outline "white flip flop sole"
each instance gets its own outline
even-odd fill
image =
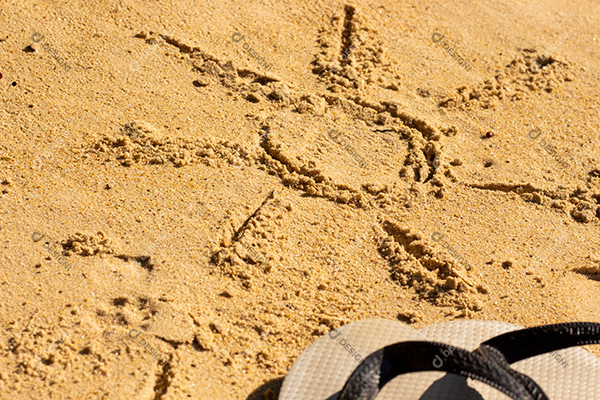
[[[349,377],[363,359],[375,351],[394,343],[408,341],[435,341],[472,351],[485,341],[495,336],[523,328],[516,325],[493,321],[459,320],[442,323],[416,330],[396,321],[373,319],[348,324],[332,331],[320,338],[301,354],[293,364],[281,387],[279,400],[335,400]],[[528,375],[539,384],[551,400],[600,399],[600,359],[582,348],[570,348],[525,359],[510,365],[516,370]],[[385,385],[376,400],[454,400],[458,399],[473,400],[511,400],[505,394],[483,383],[445,372],[419,372],[398,376]],[[431,360],[434,367],[443,361],[444,355]]]

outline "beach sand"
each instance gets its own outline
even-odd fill
[[[5,0],[0,10],[0,219],[0,399],[275,399],[283,378],[296,357],[321,335],[346,323],[369,318],[397,319],[416,328],[458,318],[496,320],[528,326],[568,321],[600,321],[600,142],[598,134],[600,11],[594,1],[419,2],[237,1],[214,2],[118,0],[91,1]]]

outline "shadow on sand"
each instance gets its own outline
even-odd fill
[[[277,400],[279,393],[284,377],[280,377],[269,381],[265,383],[253,391],[245,400]]]

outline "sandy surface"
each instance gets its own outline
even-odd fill
[[[492,319],[524,325],[600,319],[600,143],[598,135],[600,12],[595,1],[510,1],[404,2],[381,0],[350,3],[292,1],[156,2],[145,0],[3,1],[0,10],[0,267],[0,399],[225,399],[274,398],[290,364],[309,344],[334,327],[365,318],[397,319],[417,327],[458,318]]]

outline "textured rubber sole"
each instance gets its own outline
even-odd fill
[[[351,373],[365,357],[384,346],[403,341],[424,340],[440,342],[472,351],[487,339],[522,327],[495,321],[459,320],[442,323],[416,330],[396,321],[372,319],[348,324],[330,332],[319,339],[301,354],[294,363],[284,381],[279,396],[279,400],[335,400]],[[571,348],[534,357],[512,364],[513,368],[530,376],[541,386],[551,400],[600,399],[600,359],[582,348]],[[376,400],[511,400],[508,396],[485,384],[458,376],[441,372],[420,372],[399,376],[386,385],[378,395]],[[430,361],[437,367],[446,355],[441,354]]]

